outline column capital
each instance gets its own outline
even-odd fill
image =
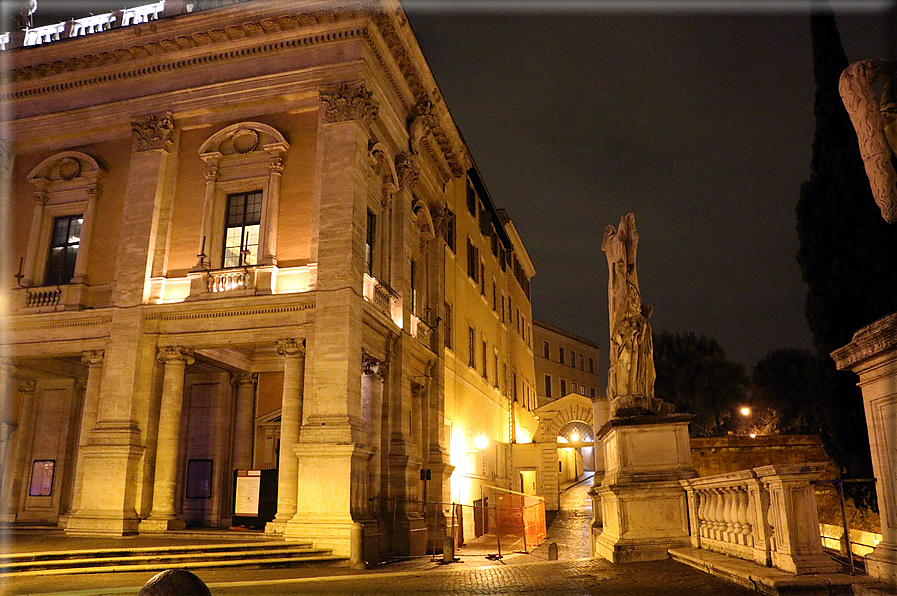
[[[414,155],[407,152],[396,157],[396,169],[401,189],[411,191],[417,183],[420,177],[420,168]]]
[[[36,390],[36,381],[32,380],[26,380],[19,385],[18,390],[20,393],[27,394],[34,394]]]
[[[325,109],[324,123],[336,123],[357,120],[366,126],[373,122],[379,111],[377,104],[372,100],[372,93],[365,89],[363,82],[355,85],[341,84],[337,89],[323,90],[318,93],[322,105]]]
[[[362,373],[366,375],[371,375],[384,376],[387,367],[386,363],[368,354],[364,353],[362,355]]]
[[[138,152],[152,150],[166,150],[173,142],[170,138],[171,134],[174,129],[174,123],[170,112],[147,115],[132,118],[131,123],[133,138],[133,151]]]
[[[192,348],[176,346],[169,346],[160,348],[156,358],[160,362],[166,363],[178,361],[182,361],[186,364],[191,364],[195,362],[194,355],[194,349]]]
[[[256,386],[258,379],[257,373],[246,373],[240,372],[238,373],[232,373],[231,376],[230,382],[232,386],[244,386],[249,385]]]
[[[84,351],[81,359],[81,363],[90,367],[103,366],[105,353],[101,348],[100,350],[88,350]]]
[[[277,346],[276,350],[278,354],[288,357],[299,357],[304,358],[306,354],[305,339],[285,338],[276,341]]]

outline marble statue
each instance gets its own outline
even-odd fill
[[[630,213],[622,218],[617,229],[610,225],[605,228],[602,249],[606,254],[609,270],[608,293],[610,333],[611,339],[607,395],[608,399],[624,396],[641,396],[650,399],[654,396],[655,373],[653,359],[653,343],[651,329],[648,319],[653,311],[650,307],[641,303],[636,267],[636,256],[638,236],[635,226],[634,215]]]
[[[841,73],[839,91],[858,136],[860,150],[876,203],[879,207],[884,218],[889,223],[897,222],[897,145],[897,62],[877,59],[854,62]],[[874,84],[878,82],[883,83],[880,100],[876,99]]]

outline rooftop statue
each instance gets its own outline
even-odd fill
[[[889,223],[897,223],[897,143],[897,62],[877,59],[855,62],[844,70],[840,78],[839,91],[858,136],[860,150],[876,203],[879,207],[885,220]],[[880,101],[876,99],[874,86],[875,82],[883,82]]]
[[[614,415],[645,413],[668,413],[669,406],[654,399],[655,371],[653,357],[653,342],[651,329],[648,319],[652,313],[652,308],[641,303],[636,266],[636,256],[638,236],[635,226],[634,215],[630,213],[622,218],[617,229],[610,225],[605,228],[602,249],[606,254],[609,270],[608,293],[610,333],[610,362],[607,395],[611,402],[611,410]]]

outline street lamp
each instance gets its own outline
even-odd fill
[[[740,412],[743,416],[748,416],[752,413],[751,412],[750,408],[745,406],[746,407],[741,407]]]

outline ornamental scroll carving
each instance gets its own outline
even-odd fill
[[[305,358],[306,354],[305,339],[298,340],[294,338],[287,338],[276,341],[277,346],[276,350],[277,354],[284,356]]]
[[[174,129],[174,123],[170,113],[143,116],[132,119],[133,149],[136,152],[152,150],[166,149],[172,144],[171,135]]]
[[[840,74],[839,91],[857,134],[860,151],[876,204],[880,208],[883,218],[889,223],[897,222],[897,153],[897,62],[874,59],[853,63]],[[875,98],[874,82],[884,82],[880,101]]]
[[[415,157],[409,153],[404,153],[396,158],[395,164],[400,188],[411,191],[420,179],[420,168]]]
[[[366,126],[370,124],[378,114],[379,108],[372,99],[372,93],[364,88],[363,84],[352,86],[343,83],[336,91],[321,91],[318,96],[325,110],[324,119],[325,123],[336,123],[354,120],[360,121]]]
[[[194,355],[194,348],[175,346],[167,346],[159,349],[156,358],[159,362],[165,363],[182,361],[186,364],[192,364],[195,362]]]

